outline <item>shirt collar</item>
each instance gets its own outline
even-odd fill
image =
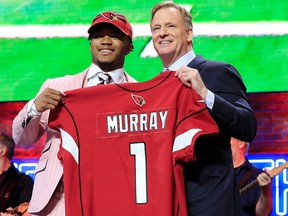
[[[243,169],[249,170],[253,170],[253,168],[251,164],[250,164],[248,159],[246,158],[245,157],[245,162],[239,166],[234,169],[236,174],[241,173],[239,172]]]
[[[171,65],[168,69],[171,70],[176,70],[180,68],[181,66],[188,65],[196,56],[196,55],[193,50],[191,50],[181,57]],[[168,68],[163,67],[163,71],[164,71]]]
[[[125,79],[125,72],[123,68],[121,68],[107,72],[103,72],[98,66],[92,63],[88,70],[87,77],[88,80],[93,77],[98,73],[100,72],[107,73],[110,75],[114,83],[120,83],[124,81]]]

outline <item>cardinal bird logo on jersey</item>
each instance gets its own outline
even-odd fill
[[[146,104],[146,103],[145,99],[141,96],[136,95],[132,94],[131,95],[131,96],[135,103],[141,107],[145,104]]]

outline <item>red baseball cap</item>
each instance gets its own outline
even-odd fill
[[[123,32],[123,33],[129,37],[130,37],[131,41],[133,36],[132,27],[124,15],[114,12],[103,12],[99,14],[93,19],[91,26],[88,30],[89,35],[91,32],[92,28],[98,24],[103,23],[109,23],[113,25]]]

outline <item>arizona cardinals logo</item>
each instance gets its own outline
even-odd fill
[[[146,103],[145,99],[141,96],[136,95],[132,94],[131,95],[132,98],[136,104],[142,107],[145,103],[146,105]]]
[[[93,22],[101,17],[103,17],[110,20],[111,21],[116,20],[120,20],[125,23],[126,23],[126,19],[125,16],[124,16],[121,14],[109,12],[105,12],[103,13],[102,13],[94,18]]]
[[[111,14],[109,19],[112,21],[113,20],[118,20],[117,16],[116,16],[113,14]]]

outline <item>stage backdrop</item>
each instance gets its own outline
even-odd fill
[[[90,66],[91,60],[87,31],[94,16],[103,11],[115,11],[125,14],[132,24],[134,35],[133,39],[134,51],[128,55],[125,64],[125,70],[139,81],[147,81],[161,72],[161,64],[152,44],[149,24],[151,9],[159,1],[147,0],[141,0],[113,1],[109,2],[101,0],[60,0],[56,1],[44,0],[0,0],[0,129],[10,134],[12,121],[15,116],[28,100],[32,99],[38,91],[41,85],[46,79],[70,74],[75,74]],[[251,153],[249,157],[255,165],[261,168],[266,167],[272,168],[288,160],[288,110],[287,106],[288,88],[288,57],[288,1],[278,0],[271,1],[263,0],[228,0],[224,1],[216,0],[211,1],[197,0],[183,0],[174,2],[181,4],[187,8],[193,16],[194,29],[194,51],[206,58],[230,63],[236,67],[242,76],[248,89],[248,95],[251,105],[255,111],[259,122],[258,132],[255,140],[251,144]],[[45,141],[45,137],[29,149],[16,148],[15,163],[20,170],[34,176],[35,169]],[[285,169],[273,182],[273,215],[287,215],[287,174]]]
[[[33,97],[45,79],[80,72],[89,66],[91,62],[89,43],[87,39],[87,30],[94,16],[103,11],[116,11],[125,14],[132,24],[134,32],[133,44],[135,48],[133,52],[127,56],[125,67],[128,73],[140,81],[148,80],[161,72],[160,62],[151,43],[150,30],[149,24],[151,9],[156,2],[152,0],[138,0],[116,1],[109,2],[101,0],[63,0],[59,1],[41,0],[14,0],[10,1],[2,0],[0,4],[0,72],[0,101],[28,100]],[[174,2],[184,5],[192,14],[194,25],[194,48],[196,53],[210,59],[226,61],[232,64],[238,69],[246,83],[249,92],[288,91],[288,75],[286,71],[288,64],[288,27],[287,23],[288,17],[288,1],[276,0],[272,1],[260,0],[232,0],[222,1],[218,0],[210,1],[183,0]]]

